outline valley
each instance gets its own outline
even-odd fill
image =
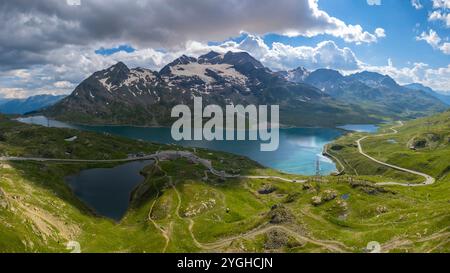
[[[315,268],[335,271],[338,265],[361,270],[346,253],[357,253],[364,266],[382,271],[397,265],[402,269],[428,263],[415,255],[380,255],[396,261],[388,265],[371,253],[407,254],[450,254],[450,0],[360,1],[294,0],[279,1],[93,0],[42,0],[38,1],[0,1],[0,175],[0,248],[1,264],[48,266],[53,255],[85,270],[95,264],[102,266],[160,268],[176,272],[218,271],[249,272],[302,270],[309,263]],[[86,266],[82,259],[95,259]],[[78,252],[89,255],[63,255]],[[304,255],[315,253],[334,255]]]
[[[424,169],[423,164],[449,148],[446,138],[449,131],[447,113],[406,123],[394,129],[399,132],[392,135],[391,124],[381,128],[387,135],[369,137],[361,141],[363,151],[378,160],[413,170],[422,171],[436,179],[435,183],[421,187],[376,184],[391,181],[406,184],[422,184],[423,178],[414,174],[389,168],[371,160],[358,152],[357,141],[364,137],[364,133],[349,133],[330,144],[328,151],[344,165],[344,172],[339,176],[313,176],[289,175],[264,167],[243,157],[221,152],[136,141],[105,134],[77,131],[78,139],[73,142],[64,142],[65,138],[76,133],[71,129],[53,128],[22,124],[2,118],[1,125],[3,129],[1,144],[3,160],[0,171],[1,204],[0,249],[10,252],[65,252],[67,241],[79,241],[83,252],[229,252],[365,252],[368,242],[379,241],[383,252],[449,252],[449,184],[448,162],[429,163],[436,167]],[[114,167],[131,154],[143,153],[153,158],[155,154],[167,155],[143,168],[144,182],[133,190],[129,207],[124,217],[118,222],[99,216],[76,197],[64,181],[64,177],[85,169]],[[412,150],[407,144],[423,135],[428,137],[425,147]],[[54,158],[49,161],[13,160],[17,157],[34,158]],[[407,154],[416,159],[403,161]],[[69,160],[66,150],[73,148]],[[429,134],[440,136],[432,138]]]

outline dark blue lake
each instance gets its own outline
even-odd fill
[[[152,161],[141,161],[139,162],[129,162],[113,168],[101,168],[84,170],[75,175],[66,177],[66,181],[76,196],[91,208],[98,214],[104,216],[117,220],[120,220],[127,210],[129,205],[130,194],[137,185],[143,182],[144,177],[140,175],[140,171],[147,165],[152,163]]]

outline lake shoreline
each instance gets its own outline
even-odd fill
[[[316,172],[316,164],[320,163],[321,174],[326,175],[334,173],[338,170],[337,164],[331,158],[324,156],[324,151],[325,145],[330,144],[338,138],[350,132],[350,131],[340,128],[307,127],[303,128],[292,127],[286,128],[280,128],[279,149],[273,152],[260,152],[260,146],[263,141],[222,141],[218,140],[210,141],[187,141],[189,140],[177,141],[173,140],[171,136],[171,130],[167,127],[153,127],[121,126],[117,125],[113,126],[86,126],[67,123],[55,120],[50,120],[43,116],[35,116],[26,118],[19,118],[18,121],[21,122],[53,127],[67,128],[86,131],[116,135],[131,139],[148,141],[157,144],[178,145],[190,148],[202,148],[219,152],[226,152],[246,157],[266,167],[275,169],[287,174],[302,175],[314,175]],[[374,125],[359,125],[362,127]]]
[[[51,118],[48,120],[52,121],[61,122],[70,124],[78,126],[93,127],[97,127],[101,126],[108,127],[126,127],[147,128],[171,128],[171,126],[161,125],[145,125],[123,124],[107,124],[109,123],[96,124],[82,123],[69,121],[52,119]],[[335,124],[335,126],[296,126],[284,124],[279,124],[281,129],[296,129],[300,128],[313,129],[323,128],[330,129],[336,129],[346,131],[350,131],[352,130],[347,130],[339,127],[350,125],[362,125],[360,124]],[[43,117],[48,118],[44,116],[40,115],[36,116],[27,116],[21,115],[14,119],[16,120],[25,119],[36,117]],[[371,125],[378,126],[382,123],[374,123],[372,124],[368,123],[365,125]],[[226,128],[221,128],[224,129]]]

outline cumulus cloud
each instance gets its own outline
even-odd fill
[[[444,43],[440,46],[440,50],[444,52],[442,53],[448,54],[446,55],[450,55],[450,43],[446,42]]]
[[[391,76],[394,79],[401,84],[416,83],[420,83],[442,92],[447,92],[450,96],[450,65],[445,67],[435,68],[430,67],[428,64],[422,63],[415,63],[410,67],[395,67],[391,62],[384,66],[376,66],[364,65],[361,69],[372,71]]]
[[[417,40],[422,41],[420,40],[425,41],[435,49],[437,49],[441,51],[445,54],[450,55],[449,45],[450,44],[446,42],[440,43],[443,41],[442,40],[438,34],[434,30],[430,29],[428,33],[426,32],[422,32],[421,35],[416,37]]]
[[[422,32],[421,35],[416,37],[416,40],[420,41],[424,41],[426,42],[434,48],[438,48],[441,41],[441,39],[437,33],[433,30],[431,28],[428,33],[426,32]]]
[[[375,31],[375,35],[379,38],[383,38],[386,37],[385,30],[381,28],[377,28]]]
[[[266,44],[261,36],[267,33],[285,34],[291,36],[300,35],[310,37],[325,34],[353,43],[373,43],[386,36],[385,29],[365,30],[359,25],[351,25],[320,10],[317,0],[285,0],[281,1],[263,0],[230,1],[208,0],[139,0],[135,2],[116,0],[100,0],[82,1],[80,5],[67,5],[66,1],[55,0],[30,1],[26,0],[0,1],[0,23],[2,27],[0,40],[0,96],[13,97],[26,97],[31,95],[47,93],[55,94],[70,93],[78,83],[95,71],[111,66],[121,60],[131,67],[144,67],[156,70],[182,54],[198,56],[212,50],[221,52],[232,51],[247,51],[273,70],[292,69],[302,65],[311,70],[325,67],[347,72],[367,69],[384,73],[403,83],[420,82],[437,89],[445,90],[450,88],[449,75],[450,67],[432,68],[420,62],[409,68],[396,68],[391,60],[387,66],[372,67],[360,61],[350,48],[339,46],[331,40],[321,42],[314,46],[293,46],[281,43]],[[449,55],[450,45],[432,30],[423,33],[416,39],[425,41]],[[95,50],[102,48],[113,48],[124,44],[133,46],[136,50],[130,53],[121,51],[107,56],[95,54]],[[213,46],[208,45],[208,41],[222,41],[244,32],[248,33],[241,42],[227,41]],[[436,8],[445,9],[448,1],[438,0],[433,3]]]
[[[0,1],[0,21],[3,33],[0,37],[0,62],[5,66],[23,67],[32,64],[43,64],[46,60],[45,55],[52,50],[68,45],[83,46],[87,44],[126,41],[139,47],[168,48],[183,47],[186,41],[193,40],[202,42],[223,40],[237,35],[242,30],[257,34],[276,33],[280,34],[313,36],[327,34],[341,38],[348,42],[361,43],[375,43],[380,36],[366,31],[359,25],[351,25],[320,10],[317,0],[284,0],[280,1],[264,0],[248,0],[244,1],[232,0],[189,0],[140,0],[135,2],[119,0],[99,0],[83,1],[81,5],[68,5],[65,1],[55,0],[30,1],[26,0]]]
[[[431,13],[430,12],[429,18],[428,16],[429,21],[440,21],[444,22],[445,26],[448,28],[450,28],[450,13],[444,11],[438,10],[436,10]]]
[[[325,41],[318,43],[316,47],[302,46],[296,47],[277,42],[273,43],[271,48],[266,44],[261,37],[249,34],[241,42],[232,44],[225,42],[222,46],[227,45],[226,49],[242,50],[248,52],[260,60],[266,66],[274,70],[286,70],[296,68],[299,66],[303,66],[309,69],[325,68],[325,67],[337,69],[350,70],[357,69],[359,62],[354,53],[348,47],[340,48],[332,41]]]
[[[443,8],[450,9],[450,0],[432,0],[433,4],[433,8]]]

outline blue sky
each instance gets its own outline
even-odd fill
[[[416,41],[416,37],[424,31],[434,29],[439,32],[440,36],[448,39],[450,33],[450,29],[446,28],[441,22],[428,22],[428,16],[432,9],[432,2],[425,0],[420,1],[424,8],[418,10],[414,8],[409,0],[382,0],[380,5],[369,5],[364,1],[346,1],[346,5],[342,5],[341,1],[323,0],[320,3],[320,7],[332,15],[344,20],[348,23],[359,24],[366,29],[371,29],[377,27],[381,27],[385,29],[387,37],[381,40],[377,43],[366,46],[347,45],[363,60],[375,65],[381,65],[390,57],[395,64],[403,66],[416,62],[423,62],[428,64],[433,67],[439,67],[449,65],[450,57],[439,50],[435,50],[425,42],[421,41]]]
[[[95,53],[101,55],[107,56],[112,55],[116,53],[121,52],[131,53],[135,51],[135,49],[130,45],[124,44],[126,45],[122,45],[112,48],[105,48],[103,47],[99,49],[95,50]]]
[[[342,19],[347,23],[352,24],[359,24],[365,29],[374,29],[378,27],[384,28],[387,36],[376,43],[355,45],[354,43],[347,43],[341,39],[328,35],[322,35],[310,38],[304,37],[291,37],[275,34],[269,34],[264,36],[264,40],[269,46],[274,42],[279,42],[295,46],[299,46],[304,45],[313,46],[324,40],[332,40],[340,47],[348,47],[362,60],[373,65],[385,65],[390,57],[395,65],[402,66],[408,66],[414,63],[421,62],[426,63],[435,68],[449,65],[450,60],[450,56],[445,54],[441,51],[435,49],[423,41],[417,41],[416,37],[423,32],[427,32],[431,29],[437,30],[441,38],[447,40],[450,35],[450,29],[445,27],[442,22],[428,22],[428,16],[432,9],[432,1],[422,1],[423,8],[416,10],[408,0],[383,0],[380,5],[368,5],[366,0],[354,1],[346,1],[342,5],[342,1],[328,0],[323,0],[319,2],[320,8],[328,13],[332,16]]]
[[[25,97],[42,93],[69,94],[80,82],[92,73],[121,61],[132,67],[138,66],[156,70],[183,54],[197,56],[212,50],[220,51],[237,50],[247,51],[272,70],[287,70],[302,66],[310,70],[321,68],[332,68],[346,74],[367,70],[389,75],[402,84],[418,82],[438,90],[450,92],[450,0],[245,0],[236,5],[230,0],[187,1],[183,0],[162,1],[156,0],[99,0],[81,1],[81,5],[69,5],[65,1],[41,0],[31,4],[19,1],[7,1],[0,12],[0,22],[4,30],[0,36],[0,97]]]

